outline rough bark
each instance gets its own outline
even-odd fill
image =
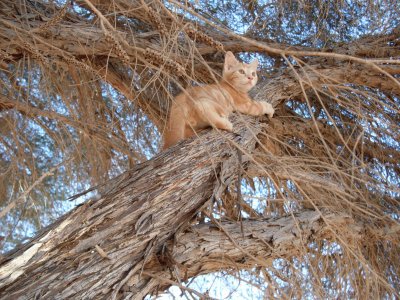
[[[65,299],[71,297],[76,299],[93,298],[115,298],[127,279],[142,268],[150,254],[159,252],[163,245],[178,231],[187,226],[196,213],[207,201],[218,196],[235,177],[237,165],[237,152],[232,144],[238,142],[243,151],[251,153],[255,146],[255,138],[260,126],[247,127],[236,122],[237,134],[225,134],[221,139],[221,132],[214,131],[204,135],[190,143],[182,143],[113,180],[103,190],[101,199],[90,201],[77,208],[17,252],[6,257],[1,264],[0,273],[0,298],[5,299],[30,299],[39,296],[44,299]]]
[[[125,288],[128,298],[141,299],[136,295],[144,295],[158,290],[162,291],[169,287],[172,282],[181,282],[198,275],[223,270],[251,269],[255,267],[271,267],[272,261],[277,258],[289,259],[301,252],[302,247],[306,247],[309,240],[322,239],[329,240],[334,234],[334,228],[345,225],[356,237],[360,238],[361,226],[355,223],[351,217],[345,214],[337,214],[325,213],[323,217],[320,212],[306,210],[292,216],[255,220],[245,220],[242,225],[238,222],[225,221],[192,226],[186,231],[176,235],[176,242],[171,241],[159,254],[151,257],[143,269],[143,274],[136,274],[127,281]],[[327,222],[333,224],[333,227],[327,226]]]
[[[339,226],[343,223],[358,236],[360,228],[348,215],[326,214],[322,223],[321,212],[305,211],[295,216],[257,220],[247,220],[243,226],[236,222],[224,221],[187,227],[195,214],[206,202],[219,194],[234,177],[237,161],[236,152],[231,142],[238,142],[244,151],[253,151],[255,144],[254,134],[257,130],[257,125],[249,129],[235,122],[240,135],[225,134],[223,140],[218,132],[203,133],[199,140],[181,144],[109,182],[107,187],[98,188],[103,191],[102,199],[89,201],[65,216],[22,248],[4,258],[0,266],[0,295],[2,299],[31,299],[37,297],[44,299],[107,299],[111,298],[141,299],[148,294],[166,289],[174,282],[222,269],[241,268],[251,268],[257,265],[268,267],[274,258],[288,258],[294,255],[299,246],[314,238],[328,238],[333,232],[331,227],[326,225],[326,219]]]

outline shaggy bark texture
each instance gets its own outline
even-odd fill
[[[322,216],[320,212],[306,210],[292,216],[254,220],[247,220],[242,223],[229,221],[215,221],[211,223],[192,226],[185,231],[176,235],[175,239],[164,246],[158,255],[154,255],[148,261],[143,269],[143,275],[137,274],[128,279],[125,288],[133,299],[141,299],[142,296],[155,291],[163,291],[173,283],[186,281],[190,278],[203,274],[221,271],[227,272],[238,269],[245,270],[255,268],[270,268],[274,259],[281,258],[288,259],[301,253],[301,249],[307,246],[308,241],[324,238],[328,240],[333,237],[332,227],[326,225],[325,220],[339,227],[345,225],[355,235],[356,239],[361,238],[361,226],[355,223],[351,217],[345,214],[336,214],[326,213]]]
[[[182,143],[109,182],[106,187],[101,187],[101,199],[89,201],[71,212],[15,253],[4,258],[0,270],[0,296],[4,299],[29,299],[37,297],[45,299],[65,299],[71,297],[76,299],[95,298],[116,298],[121,289],[131,277],[141,273],[148,258],[154,253],[158,253],[169,239],[173,238],[177,231],[185,229],[201,207],[219,195],[236,176],[237,160],[237,152],[233,144],[238,143],[244,152],[250,153],[254,151],[257,126],[247,127],[236,122],[238,130],[236,134],[225,134],[221,132],[214,132],[204,135],[190,143]],[[141,292],[135,298],[139,299],[149,292],[153,292],[157,285],[153,284],[142,291],[142,286],[148,286],[141,282],[138,288]],[[248,118],[247,124],[252,124]]]
[[[293,216],[238,222],[214,220],[210,223],[190,225],[200,208],[211,203],[235,179],[238,159],[238,153],[233,145],[237,143],[243,152],[253,153],[255,145],[255,135],[262,124],[251,124],[249,117],[245,122],[252,125],[250,129],[236,120],[237,135],[213,131],[201,134],[199,138],[190,142],[184,142],[111,181],[106,186],[98,187],[102,194],[100,199],[94,199],[76,208],[20,249],[3,258],[0,267],[0,295],[2,299],[69,299],[141,299],[148,294],[153,294],[194,276],[232,268],[248,269],[255,265],[269,267],[274,258],[288,258],[294,255],[311,240],[318,238],[328,239],[333,233],[327,221],[339,226],[345,224],[357,235],[362,230],[348,215],[325,213],[323,222],[321,212],[304,211]],[[244,153],[241,162],[245,165],[249,162]]]

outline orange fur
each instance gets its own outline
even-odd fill
[[[274,110],[270,104],[265,102],[255,102],[249,97],[248,92],[257,83],[257,76],[256,72],[258,61],[256,60],[248,64],[238,62],[231,52],[227,52],[225,58],[223,77],[219,84],[213,84],[188,88],[177,96],[171,108],[169,119],[163,137],[164,143],[163,150],[177,143],[179,140],[193,136],[197,131],[211,126],[222,130],[232,131],[232,124],[228,118],[231,113],[235,111],[250,115],[256,116],[267,114],[272,118]]]

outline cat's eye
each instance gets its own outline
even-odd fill
[[[256,72],[252,72],[252,76],[255,77],[256,76]]]
[[[242,69],[240,69],[239,72],[241,74],[245,74],[245,71]]]

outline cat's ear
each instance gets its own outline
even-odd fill
[[[256,59],[251,62],[249,64],[250,67],[255,70],[257,69],[259,63],[258,59]]]
[[[224,71],[228,71],[230,70],[239,63],[237,59],[235,57],[231,51],[228,51],[225,56],[224,69]]]

